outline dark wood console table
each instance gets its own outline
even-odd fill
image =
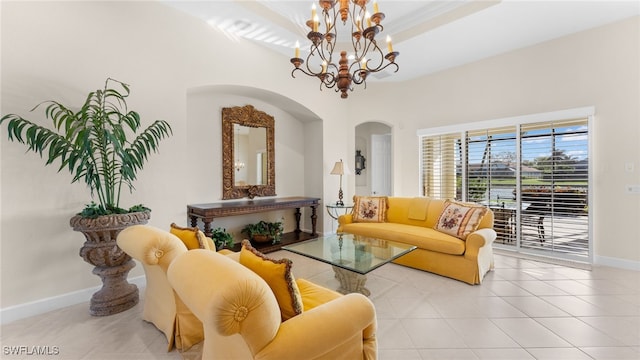
[[[317,218],[316,209],[319,204],[320,198],[304,197],[285,197],[281,198],[273,198],[233,201],[228,201],[216,203],[187,205],[187,213],[190,219],[192,227],[196,227],[199,219],[201,219],[204,225],[204,232],[206,236],[212,237],[212,228],[211,224],[215,218],[248,214],[275,210],[295,208],[296,228],[292,235],[294,239],[305,240],[317,236],[316,225],[317,227]],[[300,208],[309,206],[312,210],[311,218],[312,224],[312,231],[310,236],[301,236],[300,221],[301,215]],[[290,234],[283,234],[283,240],[287,238],[287,244],[292,237]],[[275,249],[268,249],[272,251]]]

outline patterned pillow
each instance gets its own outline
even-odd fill
[[[386,222],[386,215],[388,207],[388,198],[385,196],[381,197],[353,196],[354,203],[353,214],[353,222]]]
[[[291,270],[292,262],[288,259],[273,260],[269,258],[251,246],[250,242],[246,239],[242,241],[242,248],[240,254],[239,262],[261,277],[269,286],[273,292],[280,307],[282,320],[285,321],[303,312],[303,304],[301,294]]]
[[[442,211],[434,228],[436,230],[454,236],[463,240],[471,233],[477,230],[481,220],[484,216],[487,210],[485,207],[471,204],[458,202],[451,200],[446,200]]]

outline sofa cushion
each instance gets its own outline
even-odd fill
[[[416,197],[411,199],[408,211],[408,218],[412,220],[425,221],[427,217],[427,211],[430,203],[430,199],[426,197]]]
[[[452,235],[464,240],[468,235],[476,230],[487,210],[485,207],[472,204],[459,202],[451,200],[446,200],[435,227],[436,230]]]
[[[388,207],[388,200],[386,196],[380,197],[358,196],[354,196],[353,219],[354,222],[382,222],[386,221],[386,214]]]
[[[395,241],[417,246],[419,248],[432,251],[454,255],[460,255],[464,254],[466,247],[465,241],[444,233],[435,230],[431,228],[411,225],[385,222],[387,223],[353,223],[345,224],[342,229],[344,232]]]
[[[291,270],[292,264],[291,260],[287,259],[274,260],[267,257],[251,246],[249,240],[243,240],[239,260],[240,263],[251,270],[262,278],[269,286],[275,295],[281,311],[282,320],[285,321],[303,312],[303,305],[300,292]]]
[[[196,227],[181,227],[173,223],[170,226],[170,232],[175,235],[182,240],[185,245],[189,250],[196,249],[205,249],[212,250],[211,247],[212,242],[208,241],[209,239]],[[215,250],[215,247],[212,249]]]
[[[343,296],[343,295],[337,292],[316,284],[305,279],[296,279],[296,282],[300,291],[305,312],[306,311]]]

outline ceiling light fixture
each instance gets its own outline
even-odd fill
[[[348,97],[347,91],[353,91],[352,84],[362,84],[366,87],[366,79],[369,73],[379,72],[393,65],[396,73],[400,67],[395,63],[395,59],[400,53],[393,51],[391,38],[387,35],[387,54],[385,55],[378,45],[375,38],[377,34],[383,31],[383,27],[380,23],[385,17],[384,13],[379,12],[377,1],[373,1],[373,16],[366,9],[369,0],[319,0],[321,20],[318,16],[314,3],[312,7],[311,19],[305,23],[312,29],[306,37],[311,41],[310,52],[306,59],[306,66],[301,67],[305,62],[300,56],[300,45],[296,42],[295,55],[290,61],[295,67],[291,74],[295,78],[295,71],[300,71],[309,76],[320,78],[320,90],[323,85],[327,88],[336,88],[336,92],[340,91],[343,99]],[[341,51],[338,66],[333,60],[333,53],[337,37],[337,30],[335,26],[339,16],[346,27],[349,19],[351,27],[351,41],[354,53],[347,58],[347,51]],[[322,20],[324,32],[318,29]]]

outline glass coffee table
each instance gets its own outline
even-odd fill
[[[332,265],[337,279],[341,282],[338,291],[344,294],[354,292],[359,292],[369,297],[370,292],[365,286],[367,273],[404,255],[416,249],[416,246],[370,237],[345,233],[338,233],[282,247],[282,249],[295,253]]]

